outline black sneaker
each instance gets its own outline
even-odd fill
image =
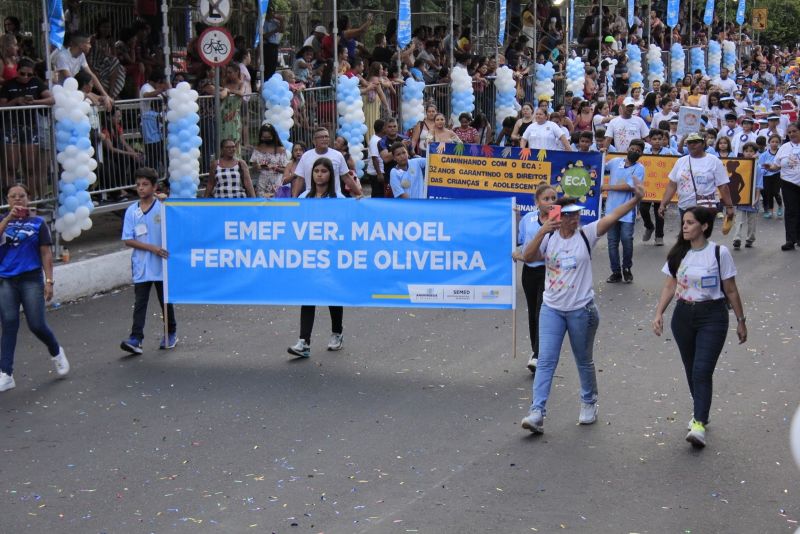
[[[633,281],[633,276],[630,270],[628,269],[623,269],[623,279],[625,283],[632,283]]]
[[[733,247],[735,250],[739,250],[741,246],[741,241],[739,240],[734,240],[733,243]]]
[[[781,250],[783,251],[787,251],[794,250],[795,246],[794,243],[790,243],[788,242],[781,246]]]
[[[645,228],[643,235],[643,239],[642,237],[643,242],[648,242],[651,238],[654,231],[654,229],[652,228]]]
[[[752,248],[753,246],[753,242],[751,241],[746,241],[745,244],[745,248]]]
[[[622,274],[619,272],[613,272],[606,281],[608,283],[618,283],[622,281],[623,279]]]

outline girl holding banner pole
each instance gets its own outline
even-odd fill
[[[311,182],[310,189],[302,193],[298,198],[311,198],[315,199],[330,198],[345,198],[341,193],[337,193],[335,186],[336,174],[331,160],[322,156],[314,162],[311,173]],[[288,347],[288,353],[301,358],[310,358],[310,340],[314,322],[316,306],[310,305],[301,306],[301,316],[300,337],[295,345]],[[329,306],[332,325],[332,333],[327,348],[330,352],[341,350],[343,343],[343,306]]]
[[[579,374],[581,407],[578,420],[579,424],[593,424],[597,419],[597,383],[593,356],[594,338],[600,320],[594,299],[591,259],[591,251],[602,236],[607,233],[616,222],[633,209],[644,196],[644,185],[635,179],[635,192],[631,198],[597,221],[579,228],[580,216],[583,207],[578,205],[576,199],[565,197],[558,200],[550,210],[548,219],[523,251],[523,258],[525,262],[544,261],[547,272],[539,321],[539,358],[533,385],[532,403],[529,413],[521,422],[522,428],[540,435],[543,431],[543,421],[554,375],[558,362],[565,334],[569,333],[570,342]]]

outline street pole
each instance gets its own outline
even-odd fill
[[[338,43],[338,19],[337,0],[333,0],[333,41],[334,63],[334,74],[332,80],[332,84],[334,96],[334,104],[336,101],[336,89],[338,81],[339,72]],[[330,136],[334,139],[338,128],[338,111],[334,111],[334,132],[329,132]],[[334,110],[336,110],[337,106],[334,106]]]
[[[570,56],[569,55],[569,33],[570,7],[570,3],[568,0],[566,3],[566,18],[568,29],[564,34],[565,38],[565,52],[566,60],[569,60]]]
[[[167,82],[170,87],[172,86],[172,82],[171,53],[169,37],[168,14],[168,5],[167,0],[162,0],[161,6],[162,14],[162,35],[163,43],[164,65],[164,72]]]
[[[221,138],[222,120],[220,98],[220,67],[215,65],[215,92],[214,96],[215,108],[216,147],[214,147],[217,161],[221,156],[220,148],[223,140]]]
[[[693,42],[693,19],[694,1],[690,0],[689,27],[688,36],[689,34],[689,48],[691,49]]]
[[[454,48],[456,43],[456,39],[454,35],[454,9],[453,0],[449,0],[449,26],[450,30],[451,44],[449,52],[450,69],[450,73],[452,77],[452,71],[454,67]]]
[[[652,29],[651,18],[652,0],[649,0],[648,3],[647,24],[648,44],[648,50],[652,41],[651,30]]]
[[[602,61],[602,57],[603,27],[603,0],[599,0],[598,25],[598,67]]]

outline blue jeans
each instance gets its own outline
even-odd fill
[[[41,269],[36,269],[14,277],[0,279],[0,319],[2,323],[2,334],[0,338],[0,370],[10,376],[13,372],[13,365],[18,332],[20,323],[19,310],[21,303],[24,310],[29,329],[41,341],[46,345],[51,356],[56,356],[59,352],[59,344],[53,333],[46,324],[43,275]]]
[[[533,400],[531,409],[538,409],[545,413],[545,408],[549,395],[553,378],[558,362],[565,334],[568,332],[571,346],[577,367],[581,386],[580,390],[581,402],[589,404],[596,403],[598,393],[593,355],[593,345],[599,321],[599,315],[595,304],[591,302],[582,308],[571,311],[558,311],[542,303],[539,318],[539,359],[533,385]]]
[[[621,273],[619,253],[619,248],[620,240],[622,243],[623,256],[622,265],[622,269],[630,270],[632,266],[633,245],[634,223],[618,222],[611,226],[607,234],[609,255],[611,270],[614,273]]]
[[[726,339],[729,322],[728,310],[723,300],[702,302],[691,304],[679,300],[672,317],[671,328],[680,352],[694,405],[694,418],[704,424],[708,422],[712,396],[713,374],[718,359]]]

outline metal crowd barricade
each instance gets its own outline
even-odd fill
[[[289,139],[302,142],[308,147],[313,146],[313,130],[317,127],[326,127],[333,137],[336,131],[337,115],[335,91],[331,86],[307,88],[296,96],[303,98],[295,98],[294,108],[294,125]]]
[[[52,108],[48,106],[10,106],[0,108],[0,133],[2,137],[0,148],[0,173],[3,189],[13,183],[22,182],[28,186],[32,204],[39,205],[53,201],[57,195],[57,177],[52,126]],[[2,200],[4,208],[6,200],[4,196]]]
[[[451,91],[449,83],[437,84],[426,85],[423,91],[424,99],[424,104],[434,103],[436,105],[438,112],[443,113],[449,122],[450,117],[451,103],[450,99]]]
[[[473,81],[473,89],[475,97],[475,109],[473,113],[473,118],[477,117],[478,113],[482,113],[488,120],[488,124],[493,125],[495,113],[495,90],[494,79],[486,79],[482,81]]]

